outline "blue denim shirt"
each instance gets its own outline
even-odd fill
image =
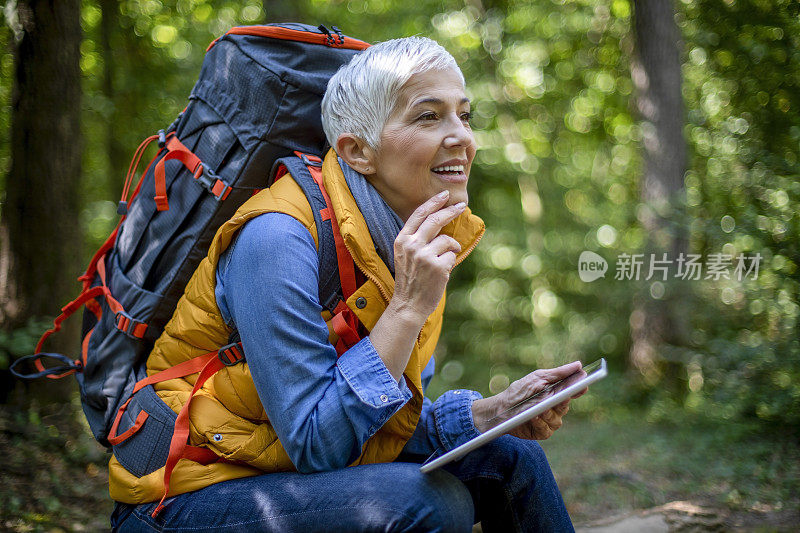
[[[392,377],[367,336],[339,357],[328,339],[329,331],[321,315],[322,308],[318,296],[318,256],[312,236],[300,222],[285,214],[269,213],[250,220],[220,259],[216,274],[215,297],[224,320],[239,332],[255,387],[271,423],[290,458],[300,472],[316,472],[346,467],[358,457],[365,442],[413,396],[403,378],[399,383]],[[455,390],[447,392],[433,403],[425,397],[420,422],[403,452],[428,456],[436,450],[448,451],[478,434],[472,421],[471,403],[481,395],[475,391]],[[422,374],[423,388],[427,387],[434,373],[435,363],[432,357]]]

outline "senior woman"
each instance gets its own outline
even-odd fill
[[[535,440],[547,438],[559,427],[569,405],[563,404],[505,436],[432,473],[420,474],[418,462],[433,453],[450,450],[491,426],[494,418],[529,394],[580,369],[580,363],[531,373],[491,399],[469,390],[450,390],[433,403],[423,394],[434,372],[433,352],[441,328],[445,289],[451,270],[471,252],[484,232],[484,223],[467,209],[467,182],[476,149],[462,73],[451,55],[435,42],[424,38],[405,38],[377,44],[356,57],[330,80],[322,105],[323,128],[333,149],[326,155],[321,173],[343,238],[359,270],[360,287],[348,302],[368,334],[337,358],[318,294],[319,269],[313,216],[297,184],[285,177],[239,209],[259,216],[234,218],[220,230],[206,261],[192,281],[186,295],[206,295],[207,320],[225,333],[237,331],[247,355],[247,364],[226,368],[197,396],[191,412],[190,444],[209,448],[227,460],[206,465],[182,460],[172,473],[171,497],[157,519],[150,516],[163,489],[158,472],[138,479],[111,460],[110,493],[118,503],[111,522],[120,531],[182,530],[247,531],[468,531],[479,520],[486,531],[572,531],[571,523],[544,454]],[[203,329],[182,319],[182,306],[193,305],[185,297],[148,360],[148,371],[155,370]],[[174,379],[155,387],[164,401],[180,396],[187,386]],[[205,293],[192,287],[205,283]]]

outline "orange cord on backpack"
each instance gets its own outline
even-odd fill
[[[119,215],[125,215],[127,212],[128,197],[131,185],[137,169],[144,152],[149,145],[155,140],[159,139],[161,135],[157,134],[148,137],[143,141],[136,150],[129,166],[124,183],[124,185],[117,211]]]

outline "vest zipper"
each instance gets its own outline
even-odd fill
[[[391,298],[388,294],[383,285],[375,276],[368,272],[364,265],[357,260],[355,255],[345,239],[343,239],[345,246],[350,254],[351,257],[356,265],[368,279],[370,279],[377,287],[382,296],[388,305]],[[464,261],[469,254],[476,248],[483,236],[483,232],[466,251],[465,253],[461,254],[461,258],[457,260],[454,266],[457,266]]]
[[[456,263],[455,263],[454,267],[462,263],[471,252],[475,249],[485,233],[485,229],[477,238],[473,244],[469,247],[465,253],[461,255],[461,259],[457,259]]]
[[[357,267],[361,270],[364,275],[375,284],[387,305],[391,299],[381,282],[373,275],[369,273],[362,263],[358,261],[352,249],[348,244],[346,239],[342,239],[346,248]],[[461,258],[456,261],[454,267],[462,263],[471,252],[475,249],[485,233],[485,231],[478,236],[478,237],[471,246],[467,249],[465,253],[461,254]],[[419,342],[421,337],[421,330],[417,338],[417,342]]]
[[[375,284],[388,306],[388,304],[391,298],[381,282],[365,268],[365,266],[356,259],[356,255],[354,254],[352,248],[348,244],[347,240],[343,238],[342,240],[351,257],[356,265],[362,272],[367,278]]]

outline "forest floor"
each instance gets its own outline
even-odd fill
[[[689,531],[797,531],[800,520],[800,447],[796,438],[767,436],[740,426],[712,426],[696,423],[676,425],[648,422],[643,415],[628,414],[597,420],[567,416],[564,427],[543,444],[579,533]],[[112,506],[107,495],[107,456],[103,448],[95,443],[83,421],[75,421],[75,406],[65,405],[56,414],[15,413],[0,405],[0,531],[107,531]]]
[[[680,424],[649,422],[643,412],[622,414],[594,419],[566,417],[564,426],[550,439],[543,444],[577,530],[596,533],[691,531],[798,531],[800,527],[800,445],[796,435],[768,435],[751,426],[683,420]]]

